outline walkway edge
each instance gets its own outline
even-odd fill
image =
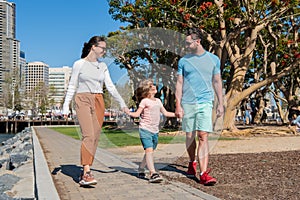
[[[34,166],[35,178],[34,176],[35,182],[35,191],[37,199],[42,200],[47,199],[56,200],[60,200],[59,196],[54,184],[51,174],[49,170],[48,165],[39,141],[37,137],[36,133],[33,127],[31,127],[32,132],[33,150],[34,158],[33,156],[34,162]]]

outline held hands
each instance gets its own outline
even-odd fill
[[[175,114],[176,117],[181,119],[183,117],[184,113],[184,112],[181,106],[177,106],[179,107],[176,107]]]
[[[122,108],[122,111],[126,113],[128,115],[130,115],[130,111],[127,107],[123,107],[125,108]]]

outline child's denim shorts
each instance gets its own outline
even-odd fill
[[[158,133],[153,133],[147,130],[143,129],[140,128],[139,131],[140,139],[142,143],[144,149],[151,148],[156,149],[158,142]]]

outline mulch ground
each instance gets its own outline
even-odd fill
[[[289,151],[285,152],[255,153],[223,154],[218,154],[210,155],[209,167],[212,168],[211,175],[217,178],[217,184],[213,186],[204,186],[198,183],[198,179],[179,176],[165,177],[171,181],[176,181],[185,183],[202,191],[224,200],[233,199],[231,200],[240,199],[246,200],[260,199],[267,200],[271,199],[286,200],[296,200],[300,199],[300,151]],[[171,167],[175,170],[185,172],[187,169],[188,158],[184,157],[180,157]]]

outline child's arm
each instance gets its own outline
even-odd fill
[[[169,117],[176,117],[174,112],[168,112],[163,106],[160,110],[162,114],[163,113],[164,116]]]
[[[143,110],[143,108],[141,107],[139,107],[136,112],[129,112],[129,116],[134,117],[139,117],[140,115]]]

